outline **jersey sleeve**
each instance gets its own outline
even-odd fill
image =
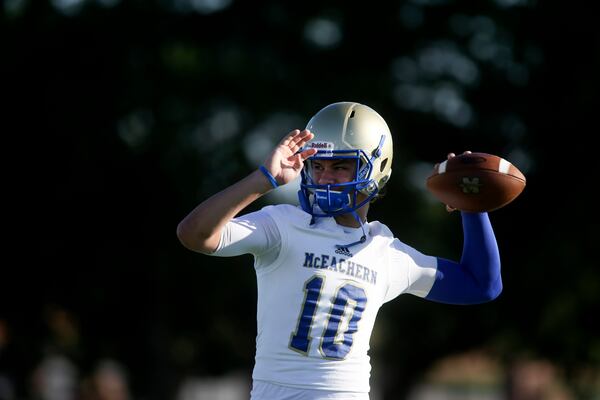
[[[276,258],[281,246],[281,236],[279,230],[272,217],[265,210],[260,210],[233,219],[226,224],[221,233],[220,242],[215,252],[211,254],[213,256],[226,257],[236,256],[244,254],[251,254],[256,257],[271,258]]]
[[[392,243],[390,257],[390,276],[389,287],[384,300],[386,302],[391,300],[404,293],[412,294],[421,297],[426,297],[435,282],[437,265],[437,258],[426,255],[403,243],[399,239],[394,239]]]

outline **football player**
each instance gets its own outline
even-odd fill
[[[459,262],[424,254],[397,239],[383,223],[366,219],[370,204],[380,195],[392,172],[393,145],[391,133],[384,119],[370,107],[354,102],[339,102],[324,107],[311,118],[304,130],[293,130],[280,141],[261,167],[238,182],[202,202],[179,223],[176,235],[187,249],[212,256],[229,257],[249,253],[253,255],[258,288],[256,353],[251,396],[252,400],[307,399],[368,399],[370,371],[369,342],[378,310],[385,303],[402,294],[411,294],[433,301],[456,304],[473,304],[491,301],[500,294],[502,287],[498,247],[487,213],[461,213],[465,245]],[[298,206],[284,204],[267,206],[256,212],[239,215],[245,207],[266,193],[295,179],[299,174],[301,178]]]

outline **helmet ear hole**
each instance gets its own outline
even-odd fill
[[[384,170],[387,163],[389,159],[390,158],[386,158],[383,160],[382,161],[380,165],[380,172],[384,172],[382,171]]]

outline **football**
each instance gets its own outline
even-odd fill
[[[471,212],[489,212],[500,208],[508,204],[521,194],[526,184],[526,179],[522,172],[510,162],[496,155],[478,152],[458,155],[435,165],[434,169],[426,181],[427,189],[442,203],[459,210]]]

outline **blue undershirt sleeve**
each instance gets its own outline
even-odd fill
[[[453,304],[475,304],[487,302],[496,298],[502,292],[502,284],[499,251],[493,230],[487,213],[473,213],[461,212],[464,240],[462,256],[459,263],[439,257],[435,281],[426,299],[438,302]]]

